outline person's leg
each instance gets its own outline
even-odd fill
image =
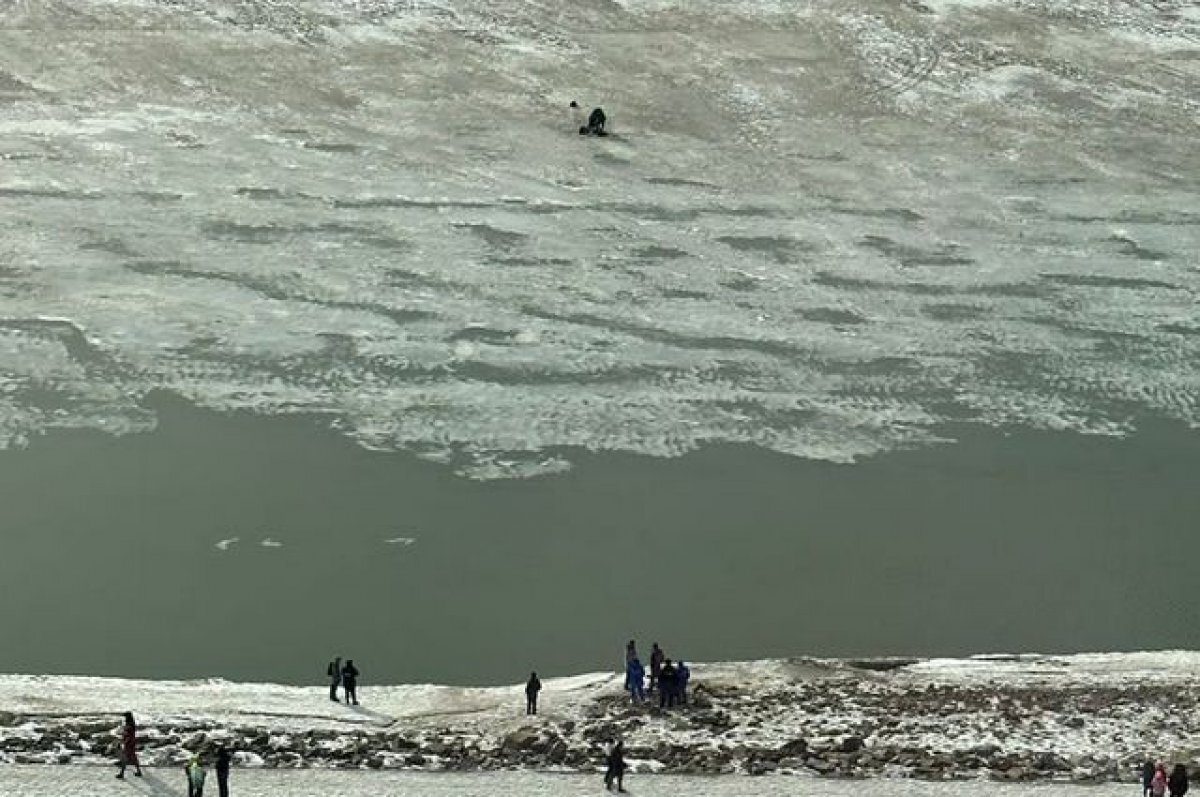
[[[134,773],[136,777],[142,777],[143,774],[140,766],[140,762],[138,757],[135,752],[132,762],[135,769]]]
[[[229,797],[228,784],[228,772],[218,772],[217,777],[218,789],[219,797]]]

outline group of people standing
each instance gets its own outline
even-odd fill
[[[1143,797],[1182,797],[1187,793],[1189,786],[1187,768],[1182,764],[1177,762],[1168,775],[1164,762],[1147,759],[1142,768]]]
[[[657,642],[653,643],[650,655],[649,684],[646,689],[646,670],[638,655],[635,640],[628,640],[625,652],[625,689],[631,693],[631,700],[635,705],[646,701],[648,694],[653,695],[657,693],[660,707],[665,708],[678,704],[687,705],[688,686],[690,679],[690,670],[682,660],[675,662],[667,658]]]
[[[338,695],[339,686],[343,689],[346,704],[359,705],[356,693],[357,681],[360,673],[354,664],[353,660],[347,659],[343,665],[341,657],[337,657],[327,665],[327,676],[331,678],[329,696],[331,701],[340,702]]]
[[[136,777],[142,777],[143,774],[137,754],[138,740],[136,722],[131,711],[124,712],[124,720],[121,730],[118,779],[123,779],[128,766],[132,766]],[[184,768],[188,797],[202,797],[207,774],[200,756],[196,755],[192,757]],[[223,745],[216,750],[214,766],[218,787],[219,797],[229,797],[229,777],[233,754]]]

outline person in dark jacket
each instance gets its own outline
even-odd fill
[[[624,792],[623,785],[623,776],[625,769],[625,762],[623,756],[623,741],[618,740],[608,752],[606,761],[607,765],[605,776],[605,790],[612,790],[613,784],[616,784],[618,792]]]
[[[662,669],[659,675],[659,703],[660,707],[670,707],[674,705],[676,699],[677,679],[677,671],[671,659],[667,658],[665,661]]]
[[[143,776],[137,754],[137,737],[136,724],[132,712],[126,711],[124,715],[124,722],[121,734],[121,744],[119,768],[116,778],[123,779],[126,767],[131,764],[135,769],[134,775],[138,777]]]
[[[690,679],[690,670],[686,665],[684,661],[680,660],[676,666],[676,683],[675,696],[679,704],[683,705],[687,705],[687,690]]]
[[[579,127],[579,135],[608,136],[606,129],[607,118],[605,113],[602,108],[597,107],[592,110],[585,125]],[[569,106],[573,109],[579,109],[578,103],[573,100]]]
[[[653,695],[658,685],[659,676],[665,656],[657,642],[652,643],[652,649],[650,657],[650,677],[649,692]]]
[[[216,755],[215,770],[217,780],[219,797],[229,797],[229,791],[228,782],[231,765],[232,756],[229,750],[224,745],[218,748]]]
[[[625,650],[625,666],[626,678],[624,687],[626,691],[631,691],[631,684],[629,680],[629,666],[632,661],[638,657],[635,640],[628,640]]]
[[[1155,765],[1153,759],[1147,758],[1142,767],[1143,797],[1149,797],[1150,789],[1155,773]]]
[[[341,673],[342,682],[346,703],[355,705],[359,704],[356,693],[356,688],[359,671],[354,665],[353,660],[348,659],[342,668]]]
[[[542,686],[536,672],[532,672],[526,684],[525,691],[527,700],[526,715],[537,715],[537,699]]]
[[[331,701],[339,702],[338,689],[341,684],[341,675],[342,667],[340,657],[337,657],[327,665],[327,674],[331,679],[329,696]]]
[[[1177,763],[1173,768],[1167,782],[1167,786],[1170,797],[1182,797],[1187,793],[1189,785],[1186,767],[1181,763]]]

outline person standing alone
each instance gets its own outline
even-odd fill
[[[327,665],[327,675],[331,678],[329,696],[331,701],[339,702],[338,689],[341,684],[341,673],[342,667],[340,657],[337,657]]]
[[[538,695],[542,687],[541,683],[536,672],[532,672],[526,684],[525,691],[527,700],[526,715],[537,715],[537,705]]]
[[[139,777],[143,775],[137,755],[137,737],[136,724],[132,712],[126,711],[124,715],[124,723],[121,734],[121,745],[119,771],[115,777],[123,780],[126,767],[131,764],[135,769],[134,775]]]
[[[359,705],[356,693],[356,688],[359,671],[354,665],[353,660],[348,659],[342,668],[341,673],[341,678],[345,696],[345,702],[348,704]]]

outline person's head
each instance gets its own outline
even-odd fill
[[[685,666],[685,662],[682,660],[678,660],[677,665],[678,668],[682,668]]]
[[[349,659],[347,659],[346,662],[347,666],[353,666],[353,660]]]
[[[672,659],[668,658],[664,660],[664,666],[673,666]]]
[[[1183,763],[1176,763],[1173,768],[1173,773],[1181,774],[1186,773],[1186,769]]]
[[[531,680],[536,679],[538,678],[536,671],[531,671],[530,678]]]
[[[576,100],[572,100],[569,105],[570,108],[578,108],[580,107]]]
[[[658,648],[659,650],[659,645],[657,642],[653,642],[655,643],[652,643],[652,647],[657,650]]]
[[[133,725],[135,720],[131,711],[127,711],[123,714],[125,725]]]

